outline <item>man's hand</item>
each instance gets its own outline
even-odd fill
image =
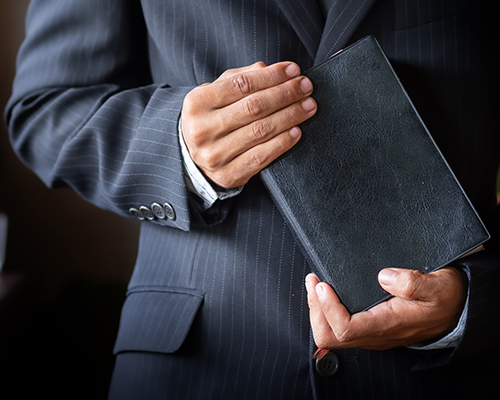
[[[271,162],[294,146],[300,138],[301,132],[297,125],[314,115],[316,111],[316,102],[308,96],[312,93],[312,84],[308,78],[300,75],[300,68],[292,62],[282,62],[268,66],[264,63],[260,62],[247,67],[226,71],[215,82],[202,85],[194,89],[186,96],[183,106],[181,119],[183,138],[194,162],[210,180],[222,187],[231,188],[241,186]]]
[[[412,270],[389,268],[379,272],[379,282],[384,289],[395,296],[377,305],[369,310],[351,315],[341,303],[333,290],[328,284],[320,282],[314,274],[309,274],[306,279],[311,324],[316,345],[322,349],[349,348],[360,348],[378,350],[410,345],[428,340],[436,340],[452,331],[456,326],[462,312],[466,298],[467,279],[462,272],[454,268],[448,267],[426,275]]]

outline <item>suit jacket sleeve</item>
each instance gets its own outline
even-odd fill
[[[138,1],[86,0],[33,0],[28,10],[26,38],[18,55],[17,74],[5,115],[14,149],[25,163],[50,187],[70,186],[87,200],[100,207],[128,216],[128,208],[168,203],[174,207],[176,218],[154,221],[160,224],[189,230],[190,219],[177,132],[178,120],[184,97],[191,87],[170,87],[167,83],[153,83],[148,57],[146,28]]]

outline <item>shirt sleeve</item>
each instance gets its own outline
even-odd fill
[[[178,129],[179,139],[183,160],[185,182],[188,189],[202,200],[202,209],[205,210],[213,206],[217,200],[225,200],[231,198],[240,194],[244,187],[244,186],[229,189],[218,187],[215,189],[208,181],[203,174],[195,164],[191,157],[183,138],[181,121],[179,117]]]

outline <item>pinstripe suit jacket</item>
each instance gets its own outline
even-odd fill
[[[465,261],[471,269],[470,306],[465,334],[458,348],[425,352],[399,348],[382,352],[354,349],[339,352],[341,369],[331,378],[320,377],[311,364],[312,345],[303,280],[309,268],[284,222],[256,176],[236,199],[220,202],[204,213],[195,212],[185,186],[177,134],[177,123],[185,94],[198,84],[213,80],[225,70],[262,60],[268,63],[293,59],[305,70],[368,33],[376,36],[389,57],[416,106],[494,237],[497,229],[494,185],[499,153],[495,102],[496,88],[483,17],[489,13],[480,1],[346,0],[32,0],[27,19],[27,37],[20,51],[13,94],[6,111],[12,143],[19,156],[51,187],[70,186],[90,202],[128,217],[130,207],[170,204],[176,216],[142,223],[138,258],[123,311],[115,350],[117,359],[109,397],[116,399],[270,399],[465,398],[489,382],[486,373],[492,370],[483,354],[494,354],[498,340],[499,280],[493,241],[486,252]]]

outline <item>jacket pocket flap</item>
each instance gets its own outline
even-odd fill
[[[194,290],[173,288],[173,289],[142,289],[129,292],[122,310],[120,325],[114,349],[115,354],[127,351],[139,351],[169,353],[177,351],[184,341],[196,314],[203,300],[203,293]]]

